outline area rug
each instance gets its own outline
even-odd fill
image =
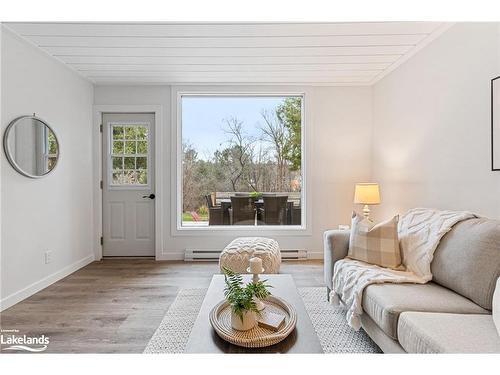
[[[368,336],[363,330],[356,332],[346,323],[345,312],[342,308],[333,306],[325,300],[325,288],[317,287],[307,287],[298,289],[319,339],[325,353],[381,353],[380,349]],[[198,314],[207,289],[181,289],[144,351],[144,353],[183,353],[189,338],[190,333]]]
[[[297,288],[298,289],[319,339],[324,352],[327,353],[381,353],[380,349],[370,338],[363,329],[357,332],[352,329],[347,323],[346,316],[346,311],[342,308],[331,305],[326,299],[326,288],[316,287]]]

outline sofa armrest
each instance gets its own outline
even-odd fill
[[[332,282],[334,266],[335,262],[346,257],[348,253],[350,231],[342,230],[329,230],[324,233],[324,280],[328,290],[332,290]]]

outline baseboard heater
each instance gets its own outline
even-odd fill
[[[218,261],[221,250],[199,249],[186,249],[184,259],[186,261]],[[292,249],[281,249],[282,260],[307,260],[307,254],[306,250]]]

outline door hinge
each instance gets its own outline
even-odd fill
[[[100,245],[103,246],[103,238],[101,235],[100,240]]]
[[[103,182],[101,179],[100,184],[100,189],[103,189]]]
[[[103,126],[101,123],[99,128],[101,133],[103,132]]]

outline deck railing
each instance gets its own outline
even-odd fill
[[[300,206],[301,198],[301,192],[270,192],[273,194],[283,195],[287,195],[288,197],[288,201],[289,201],[293,202],[294,206]],[[215,199],[216,205],[220,199],[230,199],[230,197],[235,195],[238,194],[251,193],[249,192],[215,192]]]

